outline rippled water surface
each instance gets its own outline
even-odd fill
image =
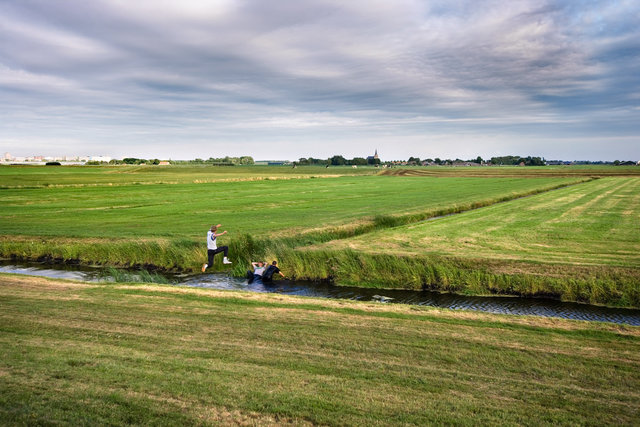
[[[293,295],[380,302],[385,303],[398,303],[430,306],[443,308],[472,310],[493,313],[520,315],[532,315],[594,321],[623,323],[640,326],[640,310],[611,308],[546,299],[505,297],[476,297],[426,291],[388,290],[337,286],[329,284],[294,281],[277,281],[273,284],[267,285],[261,282],[247,283],[246,279],[229,277],[223,274],[213,273],[187,276],[170,276],[177,285],[226,290],[236,290],[277,293]],[[105,280],[103,270],[84,267],[31,264],[12,264],[5,262],[0,264],[0,272],[12,273],[68,279],[91,281]]]

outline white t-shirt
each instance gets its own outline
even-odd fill
[[[209,230],[207,234],[207,246],[208,250],[213,250],[217,249],[216,239],[215,234],[213,231]]]
[[[265,269],[265,267],[258,267],[254,270],[254,274],[262,276],[263,273]]]

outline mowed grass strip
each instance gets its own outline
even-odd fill
[[[422,425],[428,424],[635,425],[640,405],[640,328],[530,317],[510,317],[413,307],[144,285],[99,285],[0,275],[0,352],[0,421],[4,424],[227,424]]]
[[[611,266],[640,268],[640,229],[637,224],[640,217],[640,178],[627,177],[623,178],[605,178],[525,198],[486,207],[461,214],[377,232],[374,237],[364,236],[328,243],[327,248],[350,248],[365,252],[410,255],[421,255],[430,254],[463,258],[524,261],[582,266]]]

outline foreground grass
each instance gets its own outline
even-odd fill
[[[259,424],[396,425],[454,424],[595,425],[634,425],[640,409],[640,328],[553,319],[499,316],[413,307],[132,284],[90,284],[0,275],[0,352],[0,423],[5,424],[207,424],[234,423]]]

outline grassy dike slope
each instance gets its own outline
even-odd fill
[[[0,275],[0,423],[4,425],[64,424],[81,425],[114,424],[167,425],[224,424],[423,425],[427,424],[576,425],[636,425],[640,409],[640,328],[587,322],[456,312],[428,308],[195,289],[155,285],[95,284]]]

